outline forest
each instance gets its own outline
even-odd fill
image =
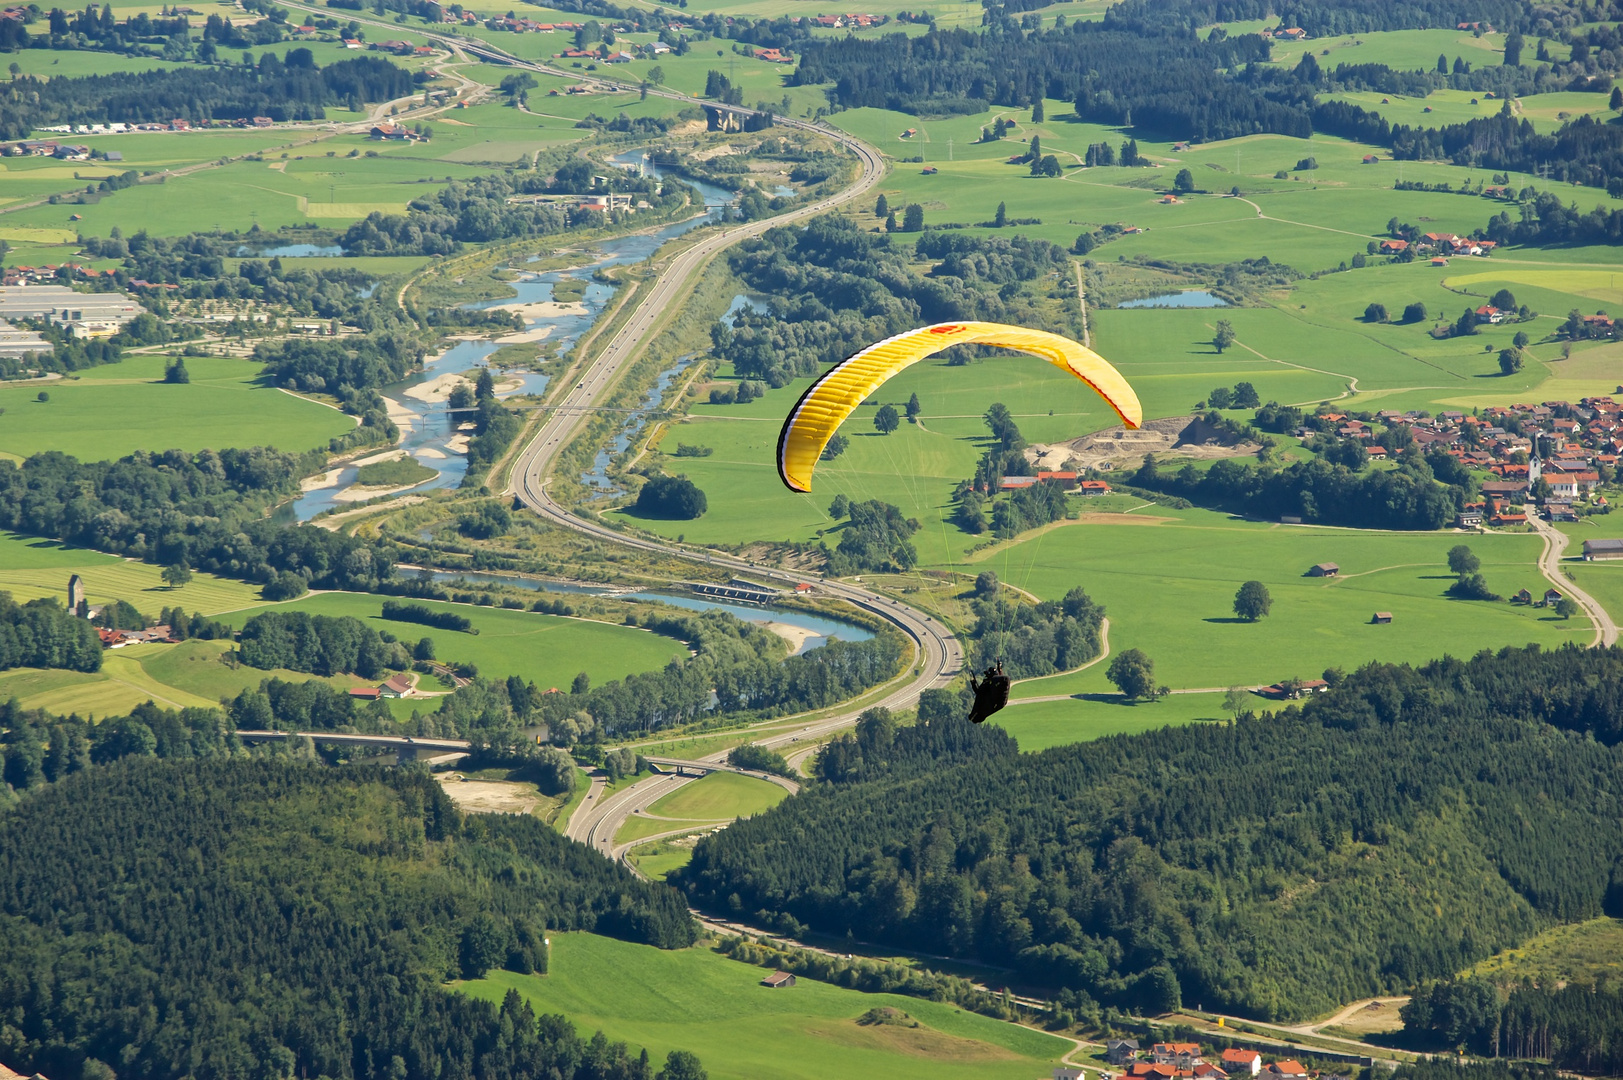
[[[479,977],[491,968],[546,969],[545,932],[580,928],[669,949],[691,945],[696,932],[677,892],[648,884],[532,817],[491,815],[463,818],[430,775],[417,769],[333,768],[273,755],[253,758],[138,759],[78,772],[28,794],[0,817],[0,1043],[0,1057],[18,1070],[56,1076],[167,1080],[174,1077],[323,1076],[339,1080],[561,1080],[653,1080],[653,1066],[624,1045],[582,1038],[563,1016],[536,1017],[512,995],[500,1008],[444,989],[447,979]]]
[[[240,632],[237,651],[243,664],[265,670],[284,669],[326,676],[350,673],[369,679],[384,677],[389,670],[401,670],[411,667],[411,654],[393,638],[387,640],[362,620],[349,616],[311,615],[305,612],[270,610],[250,617]]]
[[[1413,446],[1399,456],[1397,470],[1359,470],[1320,458],[1277,468],[1243,464],[1233,459],[1220,459],[1203,472],[1189,465],[1174,473],[1162,473],[1149,457],[1129,480],[1133,486],[1186,499],[1198,505],[1219,508],[1259,519],[1276,520],[1283,516],[1297,516],[1304,522],[1362,528],[1436,530],[1453,519],[1473,491],[1470,473],[1443,452],[1423,455]]]
[[[386,101],[412,93],[412,74],[380,57],[357,57],[319,68],[308,50],[293,50],[288,57],[300,66],[291,66],[273,53],[265,53],[257,67],[188,67],[165,71],[126,72],[70,78],[41,79],[27,74],[13,79],[0,96],[0,138],[25,138],[38,128],[62,124],[123,123],[167,123],[179,117],[193,122],[266,116],[278,121],[325,119],[325,105]]]
[[[163,565],[183,562],[193,569],[264,584],[266,599],[291,599],[311,587],[374,591],[395,581],[393,558],[390,548],[310,526],[280,526],[264,516],[269,507],[297,493],[299,478],[325,467],[327,452],[293,455],[265,448],[223,450],[139,452],[118,460],[86,464],[56,451],[34,455],[20,465],[0,458],[0,527]]]
[[[1623,991],[1604,982],[1597,984],[1534,985],[1529,981],[1503,988],[1483,978],[1448,979],[1419,988],[1401,1011],[1404,1038],[1415,1046],[1447,1050],[1463,1047],[1473,1054],[1509,1057],[1550,1059],[1556,1066],[1593,1075],[1617,1075],[1623,1068],[1623,1047],[1616,1036],[1623,1031]]]
[[[864,232],[846,217],[818,217],[803,228],[778,228],[740,244],[728,255],[732,269],[752,290],[772,296],[767,312],[740,312],[730,326],[720,321],[712,329],[713,351],[742,377],[782,386],[793,378],[820,375],[823,365],[842,360],[862,346],[929,322],[976,319],[1013,323],[1080,334],[1080,327],[1051,326],[1052,316],[1017,286],[1064,268],[1065,251],[1045,240],[976,235],[954,231],[927,231],[910,243],[897,236]],[[917,259],[935,262],[928,276],[917,276],[909,266]]]
[[[975,621],[969,635],[974,643],[969,667],[977,671],[1001,661],[1011,678],[1029,678],[1069,670],[1097,657],[1102,649],[1101,630],[1105,608],[1093,601],[1081,587],[1071,589],[1059,602],[1045,601],[1035,604],[1013,602],[996,592],[995,574],[990,595],[978,596],[970,602]]]
[[[679,880],[695,903],[720,911],[789,915],[819,932],[1013,966],[1031,980],[1084,993],[1102,1004],[1160,1012],[1186,999],[1269,1020],[1314,1015],[1344,1002],[1447,976],[1550,925],[1618,910],[1623,893],[1623,836],[1611,824],[1623,808],[1623,750],[1616,698],[1623,683],[1623,650],[1528,648],[1425,665],[1370,664],[1304,704],[1268,716],[1181,727],[1016,755],[1007,736],[973,731],[949,699],[921,704],[919,727],[896,732],[893,744],[940,746],[940,762],[890,750],[900,765],[865,749],[855,779],[815,798],[794,799],[703,840]]]
[[[66,610],[53,598],[36,599],[20,605],[14,602],[9,592],[0,590],[0,670],[15,667],[57,668],[85,672],[99,671],[102,663],[102,647],[94,625]]]

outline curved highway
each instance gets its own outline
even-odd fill
[[[625,534],[573,513],[552,498],[546,487],[555,459],[577,433],[598,400],[610,393],[627,367],[640,355],[667,313],[676,309],[707,260],[726,248],[771,229],[835,209],[869,192],[886,172],[877,149],[829,125],[773,115],[775,125],[819,133],[843,145],[859,160],[860,172],[854,182],[836,194],[769,219],[734,225],[708,234],[677,254],[640,297],[632,297],[633,313],[576,377],[577,385],[567,391],[514,462],[508,487],[527,507],[554,524],[601,540],[663,555],[682,557],[792,587],[805,578],[771,566],[655,538]],[[947,684],[961,671],[963,657],[957,637],[941,622],[900,602],[846,582],[825,579],[820,589],[891,622],[912,640],[917,651],[911,677],[876,703],[896,710],[912,706],[924,689]],[[568,826],[567,835],[614,855],[613,835],[628,816],[690,780],[657,775],[604,798],[597,783]],[[413,28],[413,32],[489,61],[572,79],[581,73],[517,58],[482,40],[434,33]],[[855,709],[810,723],[797,731],[760,740],[764,746],[783,746],[817,738],[855,722],[861,710]],[[724,105],[650,85],[647,94],[724,111],[753,114],[758,110]],[[357,22],[394,30],[394,24],[356,15]],[[640,90],[599,77],[595,81],[616,90]],[[287,7],[325,13],[324,9],[291,0]]]

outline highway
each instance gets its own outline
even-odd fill
[[[791,587],[807,577],[717,552],[647,536],[627,535],[575,514],[554,500],[546,488],[557,457],[648,344],[666,317],[679,309],[702,266],[724,249],[768,230],[831,211],[869,193],[887,170],[879,150],[830,125],[774,115],[774,125],[820,134],[844,146],[859,160],[859,176],[841,192],[774,217],[713,230],[674,256],[649,286],[631,298],[632,313],[575,377],[576,385],[549,403],[550,411],[511,469],[508,492],[549,522],[599,540],[666,556],[676,556]],[[925,613],[851,583],[831,579],[820,582],[820,590],[886,619],[911,639],[917,649],[911,677],[876,703],[897,710],[911,707],[924,689],[948,684],[961,670],[963,658],[958,640],[946,626]],[[691,780],[681,777],[654,776],[604,798],[598,781],[569,823],[567,834],[614,856],[613,835],[626,818]],[[517,58],[486,42],[413,28],[413,32],[494,63],[574,79],[582,73]],[[851,710],[807,724],[798,731],[761,740],[762,744],[777,747],[815,739],[854,723],[861,710]],[[647,94],[714,109],[752,115],[758,110],[724,105],[650,85]],[[595,77],[594,81],[611,89],[636,91],[642,88]],[[396,25],[356,14],[357,22],[393,30]],[[287,7],[326,14],[324,9],[292,1]]]

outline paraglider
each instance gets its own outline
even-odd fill
[[[810,492],[812,472],[824,448],[845,419],[874,391],[905,368],[949,347],[965,344],[985,344],[1023,352],[1043,358],[1095,389],[1129,429],[1141,426],[1142,408],[1131,386],[1109,362],[1079,343],[1054,333],[995,323],[966,322],[938,324],[909,331],[869,346],[824,373],[805,392],[782,426],[777,449],[778,472],[785,485],[795,492]]]
[[[1008,703],[1012,681],[1003,671],[1002,659],[987,668],[979,683],[972,674],[968,680],[975,697],[969,721],[978,724],[1005,707]]]

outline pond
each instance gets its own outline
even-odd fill
[[[1118,308],[1209,308],[1230,306],[1222,298],[1206,290],[1187,290],[1179,292],[1124,302],[1117,305]]]
[[[270,258],[277,257],[341,257],[345,254],[341,246],[333,245],[320,245],[305,243],[292,243],[257,250],[247,245],[240,246],[235,253],[238,257]]]

